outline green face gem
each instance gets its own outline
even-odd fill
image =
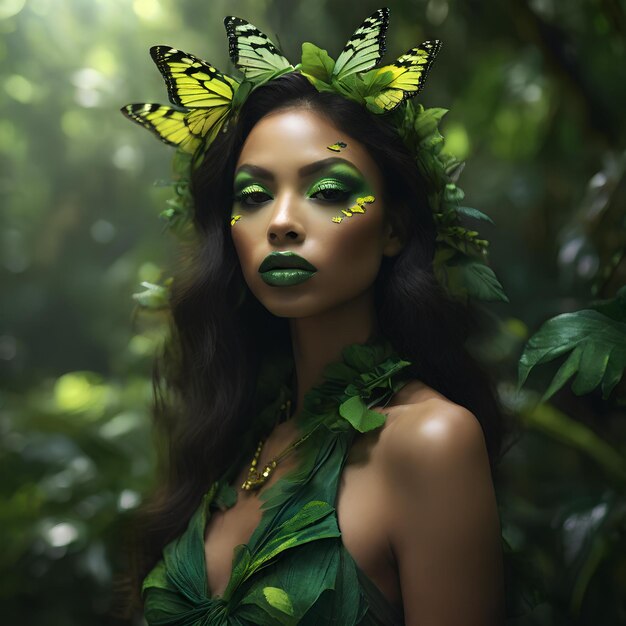
[[[347,209],[341,209],[341,211],[346,217],[351,217],[355,214],[364,214],[366,211],[365,204],[370,204],[375,201],[375,197],[372,195],[368,195],[363,197],[357,197],[356,204],[352,206]],[[333,222],[337,223],[341,223],[344,218],[340,216],[335,216],[331,218]]]
[[[375,197],[372,195],[368,195],[366,196],[357,198],[357,204],[360,205],[373,203],[375,201]]]
[[[359,214],[365,213],[366,209],[363,205],[373,203],[375,200],[374,196],[370,195],[363,197],[358,197],[356,200],[356,204],[348,209],[353,213],[361,213]]]

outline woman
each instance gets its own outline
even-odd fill
[[[423,178],[410,151],[388,120],[338,93],[320,91],[299,71],[290,71],[265,83],[250,93],[225,131],[216,134],[190,178],[197,238],[172,289],[172,337],[156,374],[157,412],[168,445],[167,473],[161,493],[147,518],[143,562],[145,614],[149,624],[285,623],[491,625],[503,623],[503,602],[499,524],[490,471],[497,457],[501,438],[500,413],[489,383],[463,347],[468,321],[467,311],[446,296],[433,274],[436,229]]]

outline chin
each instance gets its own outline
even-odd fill
[[[255,295],[260,303],[272,314],[277,317],[294,319],[311,317],[328,314],[334,311],[339,312],[343,309],[356,306],[359,312],[364,304],[363,298],[369,299],[371,295],[371,286],[363,289],[358,289],[354,292],[343,289],[340,294],[336,294],[339,298],[329,298],[328,288],[321,292],[317,289],[297,292],[289,289],[266,287],[277,291],[269,293],[265,290],[257,291]]]
[[[279,293],[274,296],[267,296],[267,293],[258,298],[259,302],[272,314],[277,317],[286,318],[304,318],[314,316],[324,312],[333,306],[331,305],[326,305],[312,294],[295,294]]]

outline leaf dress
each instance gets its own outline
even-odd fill
[[[385,416],[369,408],[386,403],[405,382],[400,375],[409,362],[398,357],[387,342],[379,338],[364,344],[353,344],[343,349],[342,359],[324,368],[322,384],[312,388],[304,397],[304,407],[297,419],[301,433],[313,432],[297,450],[299,464],[258,496],[264,501],[262,518],[247,544],[235,548],[230,580],[222,596],[211,596],[208,586],[203,537],[213,508],[233,506],[237,494],[230,485],[241,465],[236,463],[206,493],[184,532],[164,548],[162,558],[143,581],[144,615],[149,626],[284,625],[298,624],[381,625],[404,624],[403,617],[356,564],[342,543],[335,506],[340,477],[353,439],[357,433],[375,429],[384,424]],[[259,377],[258,393],[274,396],[258,417],[259,430],[265,427],[291,393],[283,374],[291,370],[288,362],[281,366],[274,362],[270,372]],[[282,383],[271,384],[272,374],[274,380],[282,378]],[[246,447],[243,459],[250,456],[250,448]],[[254,442],[258,430],[248,440]]]

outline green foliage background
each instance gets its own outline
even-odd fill
[[[311,39],[335,57],[360,20],[379,6],[371,1],[199,0],[0,0],[0,271],[3,297],[0,333],[0,526],[3,548],[0,555],[2,623],[62,626],[117,623],[110,613],[113,576],[123,561],[122,531],[125,520],[151,487],[153,461],[148,414],[151,355],[160,338],[159,318],[137,315],[131,297],[142,281],[157,282],[175,253],[175,244],[158,218],[170,191],[153,183],[169,177],[172,152],[122,117],[117,109],[128,102],[166,101],[165,85],[146,52],[154,43],[183,48],[228,71],[227,42],[221,19],[229,13],[246,18],[274,38],[293,62],[300,58],[300,42]],[[550,317],[587,308],[594,298],[612,299],[626,280],[625,168],[626,12],[621,0],[531,1],[402,0],[392,3],[386,62],[429,37],[445,42],[420,102],[452,109],[443,122],[447,151],[468,162],[461,179],[467,203],[489,214],[496,225],[480,222],[481,235],[491,241],[489,258],[511,302],[488,305],[494,335],[472,347],[498,372],[501,401],[524,426],[503,462],[497,486],[505,536],[531,567],[547,594],[528,624],[626,624],[626,545],[624,380],[604,399],[599,388],[578,396],[566,385],[545,402],[539,402],[557,369],[557,362],[535,368],[520,393],[516,392],[517,365],[526,341]],[[618,316],[614,338],[625,332]]]

